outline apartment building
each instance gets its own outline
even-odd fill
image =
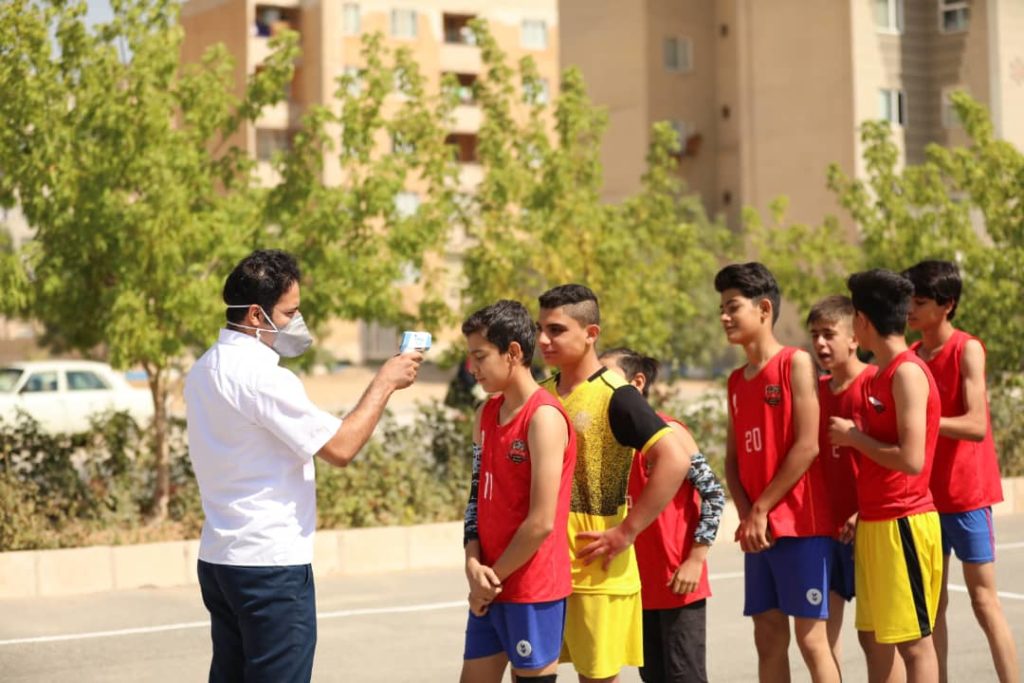
[[[269,39],[284,28],[299,32],[302,53],[284,101],[266,110],[256,124],[243,127],[232,142],[258,159],[258,173],[266,185],[277,181],[269,163],[274,152],[288,146],[303,113],[309,106],[332,103],[339,75],[358,72],[362,67],[362,39],[365,34],[380,32],[389,48],[405,47],[411,50],[430,88],[439,90],[444,76],[452,73],[459,84],[461,103],[456,109],[448,141],[459,164],[461,189],[471,191],[482,175],[475,161],[481,112],[473,101],[472,84],[482,71],[481,56],[468,25],[473,18],[487,19],[490,30],[513,64],[526,55],[533,57],[549,97],[556,96],[559,80],[559,28],[557,0],[362,0],[354,3],[341,0],[188,0],[180,12],[185,35],[182,53],[184,62],[197,62],[209,46],[221,42],[235,58],[235,82],[240,95],[247,75],[253,73],[269,54]],[[387,356],[395,350],[395,330],[361,324],[335,324],[325,345],[339,357],[357,361]],[[407,210],[414,210],[420,200],[413,187],[395,199]],[[328,162],[323,182],[333,184],[342,182],[341,170]]]
[[[948,93],[961,88],[990,108],[998,135],[1024,149],[1024,3],[1019,0],[714,0],[559,0],[562,68],[574,65],[583,71],[593,100],[608,107],[611,125],[603,145],[606,196],[613,200],[632,193],[639,185],[652,122],[669,120],[683,139],[679,162],[680,174],[713,214],[723,214],[733,226],[739,222],[742,205],[764,210],[778,194],[790,197],[789,219],[813,224],[840,209],[825,185],[826,166],[834,161],[850,173],[863,173],[858,126],[868,119],[888,119],[908,163],[922,161],[927,143],[960,144],[967,139],[949,105]]]

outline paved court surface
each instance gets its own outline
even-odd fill
[[[79,597],[0,601],[0,680],[7,682],[37,681],[84,683],[94,681],[127,682],[145,681],[176,683],[205,680],[210,652],[208,622],[196,588],[113,592]],[[452,681],[458,678],[465,619],[464,580],[459,570],[319,579],[318,583],[319,637],[314,680],[374,682]],[[741,555],[732,544],[723,543],[711,552],[713,597],[709,602],[709,668],[712,681],[751,681],[757,678],[750,621],[740,616],[742,602]],[[1024,514],[997,519],[999,589],[1020,652],[1024,653]],[[966,594],[955,589],[951,596],[951,680],[978,683],[995,680],[985,640],[975,623]],[[865,681],[864,667],[852,628],[852,610],[846,616],[843,663],[846,681]],[[795,681],[809,681],[794,644],[790,651]],[[960,567],[954,560],[951,581],[954,586],[962,585]],[[576,680],[570,667],[562,665],[560,680]],[[635,670],[626,670],[623,681],[640,681]]]

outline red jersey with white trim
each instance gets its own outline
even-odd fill
[[[493,398],[484,405],[481,417],[481,449],[478,491],[478,529],[482,563],[490,567],[497,561],[528,514],[531,494],[532,464],[528,438],[530,421],[538,408],[548,405],[556,408],[566,421],[569,438],[563,457],[554,529],[531,558],[503,581],[502,591],[495,600],[499,602],[532,603],[562,599],[572,592],[567,526],[571,488],[576,459],[576,437],[572,424],[559,402],[546,391],[538,388],[506,425],[499,424],[500,409],[504,402],[503,394]]]
[[[795,441],[795,430],[791,384],[792,357],[799,350],[794,347],[784,347],[751,379],[744,378],[744,366],[735,370],[728,379],[728,396],[740,481],[749,499],[752,503],[760,496],[776,474]],[[826,497],[820,468],[812,465],[793,487],[768,514],[769,529],[775,538],[831,535],[832,516]]]
[[[845,389],[835,394],[830,388],[831,374],[819,378],[820,427],[819,432],[819,454],[816,460],[820,467],[827,496],[833,516],[833,535],[838,536],[845,523],[858,510],[856,481],[858,452],[851,447],[833,445],[828,435],[829,421],[831,417],[859,420],[865,398],[864,383],[869,381],[877,373],[877,366],[867,364]]]
[[[898,355],[869,381],[864,384],[865,396],[859,427],[866,434],[883,443],[895,445],[899,443],[899,437],[895,404],[892,388],[894,374],[900,365],[911,362],[917,365],[926,373],[929,385],[926,414],[925,464],[920,474],[912,475],[884,467],[863,454],[859,456],[857,485],[860,519],[870,521],[892,520],[936,509],[929,489],[929,485],[938,433],[941,405],[936,384],[926,364],[909,348]]]
[[[652,523],[638,535],[634,544],[641,580],[643,609],[669,609],[684,606],[711,596],[707,564],[705,560],[697,587],[693,592],[682,595],[673,593],[668,584],[679,566],[689,555],[694,543],[694,533],[700,517],[701,497],[688,477],[680,487],[674,497]],[[629,477],[628,492],[631,501],[637,500],[649,481],[647,459],[643,453],[635,451]],[[660,412],[659,416],[667,423],[674,423],[686,428],[682,422]]]
[[[1003,500],[1000,471],[986,398],[986,437],[980,442],[950,438],[939,435],[937,443],[930,485],[936,508],[940,513],[959,513],[986,507]],[[956,330],[935,356],[926,362],[934,377],[941,401],[941,416],[946,417],[963,415],[966,411],[963,387],[961,362],[966,343],[972,339],[978,341],[984,351],[984,343],[961,330]],[[911,348],[918,353],[922,342],[917,342]]]

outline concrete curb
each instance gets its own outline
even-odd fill
[[[36,551],[0,552],[0,599],[69,596],[103,591],[146,588],[161,588],[197,585],[196,568],[198,540],[122,546],[104,546]],[[318,531],[315,538],[314,571],[319,577],[444,568],[460,568],[463,562],[461,521],[426,525]],[[1024,477],[1003,479],[1004,502],[992,507],[996,516],[1024,513]],[[718,543],[729,543],[738,523],[735,507],[728,505],[722,519]]]

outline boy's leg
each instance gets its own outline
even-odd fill
[[[470,611],[467,620],[463,665],[459,683],[500,682],[508,660],[499,630],[494,622],[499,619],[503,606],[499,603],[492,603],[487,614],[479,618]]]
[[[868,678],[868,683],[904,683],[906,679],[905,667],[895,645],[878,643],[875,639],[874,631],[858,631],[858,639],[866,658]]]
[[[763,682],[788,682],[790,678],[788,651],[790,635],[789,617],[777,608],[753,615],[755,645],[758,653],[758,670],[759,680]]]
[[[833,591],[830,591],[829,598],[829,615],[826,625],[827,636],[831,652],[837,667],[841,666],[842,657],[841,646],[841,631],[845,608],[845,601],[840,595]]]
[[[688,605],[670,610],[661,610],[661,628],[664,662],[663,669],[665,681],[686,681],[696,683],[707,683],[706,664],[706,599]]]
[[[821,619],[795,617],[794,622],[794,629],[797,642],[812,679],[816,683],[839,683],[840,679],[838,665],[832,654],[828,639],[827,620]]]
[[[1019,663],[1013,636],[1001,607],[997,592],[994,562],[978,564],[964,562],[963,572],[975,615],[986,635],[997,674],[1001,682],[1016,681],[1020,679]]]
[[[505,669],[508,663],[507,656],[503,653],[472,659],[464,659],[459,683],[485,683],[489,682],[500,683]]]
[[[832,565],[830,569],[829,614],[827,622],[827,631],[830,648],[838,670],[841,669],[841,632],[846,602],[852,600],[855,594],[855,575],[852,544],[833,540],[834,551]]]
[[[898,643],[896,646],[905,664],[907,677],[907,683],[929,683],[938,680],[939,672],[938,661],[931,636],[927,636],[919,639]]]
[[[934,628],[932,633],[933,645],[935,650],[939,668],[939,683],[947,683],[948,639],[948,628],[946,616],[948,605],[948,585],[950,557],[948,550],[943,556],[941,589],[939,597]],[[945,546],[945,533],[942,540]]]
[[[536,678],[544,679],[557,673],[566,621],[566,598],[555,601],[507,605],[505,616],[503,635],[509,660],[511,664],[514,680]]]
[[[622,666],[643,666],[642,609],[639,593],[628,595],[610,595],[573,593],[567,600],[565,637],[561,657],[561,662],[572,662],[582,683],[594,681],[617,681]]]
[[[641,679],[646,683],[661,683],[666,680],[666,672],[664,660],[663,641],[664,637],[661,617],[663,612],[668,610],[652,610],[643,610],[643,643],[644,663],[639,669]]]

